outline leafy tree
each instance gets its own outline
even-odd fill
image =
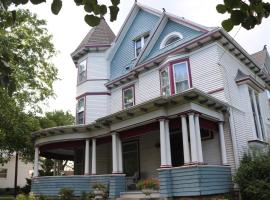
[[[119,11],[119,7],[118,6],[120,2],[120,0],[109,0],[111,1],[111,5],[110,6],[103,4],[99,4],[97,0],[74,0],[75,4],[78,6],[82,6],[87,13],[85,16],[85,22],[91,26],[96,26],[99,24],[100,20],[108,11],[109,9],[110,13],[110,19],[111,21],[115,21],[117,19],[117,15]],[[19,5],[23,5],[29,2],[29,0],[2,0],[0,1],[2,9],[7,10],[12,5],[18,6]],[[51,10],[53,14],[57,15],[60,11],[62,7],[62,0],[53,0],[51,4]],[[30,0],[31,3],[35,5],[40,4],[47,1],[45,0]],[[15,17],[15,12],[13,12],[13,16]]]
[[[38,118],[40,126],[42,129],[59,126],[71,125],[74,124],[75,120],[74,116],[69,112],[65,112],[61,110],[55,110],[57,111],[49,112],[45,113],[45,115],[44,117],[40,117]],[[46,159],[40,159],[41,165],[41,170],[39,170],[40,177],[41,176],[49,176],[53,175],[54,161],[51,159],[44,158]],[[58,161],[58,165],[60,170],[64,170],[65,166],[67,165],[68,161]]]
[[[38,18],[26,10],[18,10],[16,16],[16,21],[14,25],[12,22],[12,13],[8,12],[0,12],[0,101],[0,152],[2,152],[2,157],[0,154],[0,162],[7,161],[10,157],[11,153],[16,152],[26,155],[31,155],[33,146],[30,135],[34,131],[40,129],[39,121],[35,116],[40,110],[39,103],[44,101],[48,97],[53,95],[52,83],[57,79],[57,70],[51,62],[51,58],[55,55],[56,52],[51,41],[52,36],[48,34],[45,21]]]
[[[218,4],[216,8],[218,12],[223,14],[226,13],[230,14],[230,17],[222,22],[222,25],[225,30],[228,31],[232,30],[234,26],[240,25],[246,29],[248,30],[252,29],[257,25],[261,24],[263,18],[268,18],[270,14],[270,3],[262,0],[247,0],[249,1],[243,0],[224,0],[224,4]]]
[[[63,110],[55,110],[57,111],[49,112],[45,113],[45,117],[41,117],[39,120],[40,125],[42,129],[59,126],[71,125],[74,124],[75,119],[73,115],[71,113],[62,111]]]
[[[267,152],[260,151],[256,151],[252,154],[245,155],[242,160],[236,174],[235,178],[235,182],[239,185],[242,198],[242,199],[247,200],[255,200],[253,199],[262,200],[269,200],[270,198],[270,146]]]

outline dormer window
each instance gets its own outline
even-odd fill
[[[135,57],[137,57],[140,53],[142,49],[145,45],[149,37],[149,34],[146,34],[134,40],[135,48]]]
[[[173,44],[183,39],[183,35],[181,33],[177,32],[173,32],[169,34],[163,39],[162,43],[161,41],[160,49],[161,49],[168,46]]]
[[[80,83],[86,80],[87,78],[86,74],[87,64],[87,60],[85,59],[86,60],[81,61],[78,67],[78,83]]]
[[[76,120],[77,124],[84,124],[85,120],[85,97],[83,97],[79,99],[77,103],[77,107]]]

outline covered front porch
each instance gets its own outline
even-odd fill
[[[140,123],[130,109],[126,115],[130,118],[125,120],[123,115],[113,116],[120,123],[111,124],[109,130],[96,134],[91,134],[92,129],[99,129],[98,125],[93,126],[72,128],[73,133],[52,135],[53,130],[49,130],[51,139],[47,137],[40,138],[40,143],[36,145],[35,160],[35,169],[32,190],[37,195],[44,195],[57,196],[60,189],[64,187],[73,189],[76,196],[80,196],[83,191],[90,192],[94,183],[102,183],[108,186],[109,198],[118,198],[125,192],[137,190],[136,184],[139,179],[156,178],[160,180],[160,197],[197,196],[219,194],[228,192],[232,189],[231,176],[231,169],[228,165],[224,135],[224,122],[223,113],[217,110],[222,105],[215,105],[214,109],[205,108],[185,98],[185,102],[178,106],[176,98],[171,106],[166,105],[166,111],[162,104],[152,104],[157,110],[151,110],[150,106],[139,109],[146,114],[152,114],[147,118],[140,116]],[[74,161],[74,175],[66,176],[38,177],[38,162],[39,156],[57,159],[68,159]],[[100,120],[107,123],[112,115]],[[68,135],[73,134],[74,138]]]

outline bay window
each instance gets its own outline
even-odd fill
[[[130,86],[130,87],[123,89],[122,96],[123,94],[123,108],[127,108],[131,107],[135,105],[135,100],[134,95],[135,97],[134,90],[134,86]]]
[[[182,59],[182,61],[170,63],[168,67],[163,68],[160,72],[161,90],[161,94],[167,96],[171,94],[177,94],[186,90],[189,89],[189,88],[191,84],[189,78],[189,72],[188,61],[183,61]]]
[[[77,111],[76,118],[77,124],[84,124],[85,120],[84,117],[85,119],[85,97],[83,97],[79,99],[77,103]]]
[[[78,83],[80,83],[86,80],[87,78],[86,72],[87,66],[87,61],[86,59],[82,61],[81,61],[78,67]]]

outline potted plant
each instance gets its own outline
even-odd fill
[[[149,179],[141,180],[137,183],[137,188],[143,192],[146,196],[150,197],[151,195],[154,191],[159,189],[159,181],[157,179],[153,178],[147,178]]]
[[[101,183],[95,183],[94,185],[93,183],[92,189],[93,187],[94,198],[97,199],[105,199],[106,195],[107,188],[106,185],[105,185]]]

